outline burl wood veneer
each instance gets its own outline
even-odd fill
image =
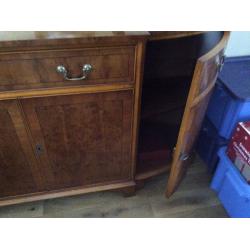
[[[135,193],[136,185],[142,187],[144,180],[171,169],[167,187],[167,196],[173,194],[184,175],[191,157],[204,114],[219,71],[222,65],[223,52],[229,36],[228,32],[108,32],[0,32],[0,205],[5,205],[106,190],[122,190],[126,196]],[[142,137],[148,147],[147,142],[142,133],[145,124],[154,124],[160,121],[158,133],[163,139],[163,147],[156,150],[152,142],[150,152],[141,152],[141,148],[138,144]],[[165,145],[165,132],[161,134],[161,128],[167,127],[161,121],[172,115],[161,115],[165,112],[172,112],[177,106],[181,109],[179,119],[173,112],[171,123],[178,123],[175,132],[171,132],[174,145]],[[166,164],[162,165],[156,161],[145,160],[158,154]],[[146,135],[153,132],[151,137],[154,138],[154,132],[150,125]],[[58,71],[58,66],[63,66],[67,72]],[[140,158],[144,159],[145,165],[140,165]],[[88,71],[83,70],[87,63]]]

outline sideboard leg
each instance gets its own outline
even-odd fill
[[[136,180],[136,190],[139,190],[143,188],[145,184],[145,181],[143,180]]]
[[[136,195],[136,186],[132,186],[124,188],[120,191],[122,191],[124,197],[130,197]]]

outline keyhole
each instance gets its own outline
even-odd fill
[[[41,155],[42,151],[42,146],[39,144],[37,144],[36,147],[36,151],[37,155]]]

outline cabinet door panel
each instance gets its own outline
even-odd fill
[[[206,110],[208,103],[220,69],[224,51],[229,35],[226,31],[224,36],[218,45],[210,52],[198,59],[195,70],[187,102],[185,109],[174,155],[170,175],[168,181],[166,194],[168,197],[172,195],[178,186],[186,172],[188,166],[190,162],[190,156],[192,153]]]
[[[12,100],[10,101],[0,101],[0,120],[1,124],[0,129],[0,198],[8,196],[13,196],[30,193],[42,190],[42,179],[37,170],[37,166],[35,158],[33,154],[32,148],[28,138],[17,100]]]
[[[37,155],[41,161],[43,172],[49,183],[48,189],[60,189],[113,181],[120,180],[127,180],[131,178],[131,171],[132,111],[132,105],[133,95],[132,91],[123,91],[119,92],[115,92],[48,97],[43,97],[27,99],[22,100],[23,109],[28,120],[37,151]]]

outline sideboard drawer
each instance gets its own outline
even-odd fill
[[[127,83],[134,83],[135,47],[131,46],[125,47],[76,49],[72,50],[68,49],[62,50],[40,51],[25,52],[19,53],[8,53],[0,54],[0,91],[19,90],[58,87],[62,87],[114,83],[112,84]],[[83,67],[86,63],[92,66],[92,70],[87,75],[86,79],[70,81],[72,80],[66,80],[63,73],[57,73],[57,66],[62,65],[67,71],[67,78],[79,78],[85,75],[83,71]]]

